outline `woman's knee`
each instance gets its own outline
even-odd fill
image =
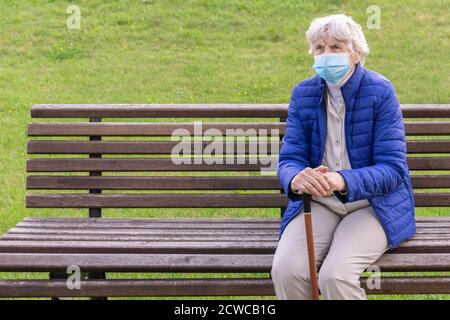
[[[318,282],[319,288],[321,292],[328,290],[328,288],[337,286],[341,278],[341,273],[334,270],[327,269],[321,268],[321,269],[318,276]]]
[[[343,263],[324,263],[321,268],[319,272],[318,279],[318,284],[321,291],[323,292],[332,288],[338,287],[343,284],[348,283],[352,283],[359,280],[359,274],[354,273],[350,265]]]
[[[302,281],[306,282],[309,281],[309,273],[308,269],[304,267],[304,263],[301,262],[301,259],[291,259],[288,258],[284,259],[274,259],[272,266],[271,272],[270,272],[272,280],[276,284],[281,285],[285,284],[287,285],[291,284],[296,281]]]

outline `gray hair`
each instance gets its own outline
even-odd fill
[[[366,55],[370,52],[364,35],[361,26],[350,17],[342,14],[337,14],[324,17],[317,18],[312,21],[306,33],[306,37],[309,43],[310,48],[309,52],[313,54],[315,44],[320,41],[330,37],[342,44],[353,54],[357,61],[359,61],[363,66]]]

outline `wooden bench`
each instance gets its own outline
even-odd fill
[[[287,105],[34,105],[31,110],[32,121],[28,127],[28,171],[26,205],[34,216],[39,216],[39,208],[55,208],[57,218],[35,217],[23,219],[0,239],[0,272],[50,272],[50,279],[23,280],[17,279],[0,281],[0,297],[102,297],[127,296],[274,296],[274,290],[269,274],[279,232],[279,221],[287,202],[275,175],[261,174],[263,157],[256,163],[215,164],[196,163],[175,165],[169,156],[179,141],[171,141],[170,137],[175,129],[185,129],[193,134],[195,122],[202,118],[202,133],[209,129],[242,129],[234,132],[235,136],[264,136],[263,128],[269,130],[269,137],[278,141],[283,135],[287,113]],[[402,272],[388,277],[381,277],[381,290],[366,289],[369,294],[450,293],[450,214],[446,217],[417,218],[417,235],[383,256],[376,263],[383,272]],[[450,193],[438,189],[450,188],[450,175],[443,170],[450,170],[450,120],[450,105],[402,105],[408,136],[441,136],[419,140],[408,139],[409,166],[412,172],[416,207],[441,207],[441,213],[450,213]],[[207,212],[192,209],[176,210],[176,218],[117,218],[117,213],[128,213],[109,208],[142,208],[140,212],[151,211],[144,208],[214,208]],[[81,289],[69,289],[64,279],[68,266],[77,266],[89,276],[81,281]],[[110,278],[107,273],[162,273],[167,276],[147,279]],[[82,218],[68,217],[63,208],[89,209],[89,217]],[[220,216],[228,209],[234,212],[245,210],[246,217],[225,218]],[[176,272],[210,274],[206,276],[175,278],[168,274]],[[201,150],[211,144],[206,137],[195,143]],[[234,273],[242,275],[233,277],[213,277],[211,273]],[[246,153],[254,157],[251,146],[253,139],[247,139]],[[115,218],[101,218],[103,208],[107,216],[112,209]],[[416,272],[448,272],[443,274],[421,275]],[[277,157],[277,150],[270,150],[266,158]],[[246,273],[261,273],[266,276],[251,276]],[[227,147],[235,142],[226,140]],[[260,139],[261,146],[268,143]],[[205,218],[209,214],[215,217]]]

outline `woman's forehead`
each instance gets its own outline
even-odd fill
[[[331,46],[337,44],[342,45],[343,43],[343,42],[333,37],[327,36],[328,37],[324,37],[317,39],[316,43],[315,41],[315,46],[321,45],[322,46]]]

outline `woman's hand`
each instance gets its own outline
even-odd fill
[[[330,184],[327,180],[331,182],[335,181],[331,177],[326,180],[325,175],[328,171],[328,167],[324,166],[320,166],[313,169],[314,168],[307,167],[293,178],[291,182],[291,190],[295,193],[301,194],[304,193],[308,193],[312,195],[317,197],[322,196],[329,196],[333,192],[331,188]]]
[[[322,196],[330,196],[335,191],[342,192],[346,192],[346,183],[342,176],[336,172],[328,172],[328,167],[320,165],[322,166],[315,168],[306,167],[305,169],[292,179],[291,184],[291,189],[293,192],[298,194],[307,193],[317,197]]]
[[[344,179],[340,173],[336,172],[328,172],[323,175],[331,187],[333,193],[335,191],[342,192],[346,192],[346,184]]]

